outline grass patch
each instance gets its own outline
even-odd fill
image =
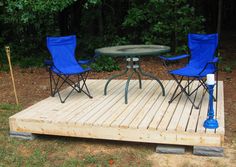
[[[18,111],[22,109],[23,108],[19,105],[11,104],[3,103],[5,104],[0,104],[0,110],[6,110],[11,111],[14,110],[12,111],[17,110]]]
[[[40,136],[34,140],[31,141],[18,139],[9,137],[9,127],[8,118],[19,111],[21,107],[15,105],[9,104],[0,104],[0,167],[6,167],[10,166],[19,167],[23,166],[30,167],[32,166],[37,167],[49,166],[58,167],[78,167],[76,166],[85,167],[108,167],[112,166],[119,167],[119,166],[124,167],[141,166],[146,167],[151,166],[151,162],[148,160],[148,156],[153,153],[153,148],[149,148],[145,146],[141,146],[138,144],[131,144],[115,142],[110,141],[107,145],[107,141],[97,140],[91,140],[75,138],[66,137],[48,136]]]
[[[31,166],[39,166],[39,167],[44,165],[46,163],[47,159],[47,153],[43,152],[38,148],[36,148],[33,153],[30,157],[26,159],[26,166],[30,167]]]
[[[97,160],[96,156],[91,155],[87,155],[86,157],[85,155],[84,162],[90,164],[94,164],[98,161]]]
[[[4,63],[1,67],[0,65],[0,71],[7,72],[9,71],[9,66],[5,64]]]

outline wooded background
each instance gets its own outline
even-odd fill
[[[172,49],[172,53],[181,53],[186,51],[186,38],[188,33],[217,33],[218,11],[218,0],[59,0],[55,1],[35,0],[0,0],[0,45],[2,50],[6,44],[12,48],[14,62],[23,62],[23,66],[38,65],[42,64],[42,59],[49,56],[46,47],[46,36],[58,36],[75,34],[78,39],[78,56],[82,57],[93,54],[95,48],[114,45],[131,44],[158,44],[169,45]],[[222,12],[222,17],[221,26],[222,30],[233,31],[236,27],[235,19],[236,11],[236,1],[232,0],[223,1],[221,6]]]

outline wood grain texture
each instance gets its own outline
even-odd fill
[[[131,80],[129,90],[128,104],[124,103],[125,80],[115,80],[111,82],[109,86],[108,95],[104,96],[103,91],[106,80],[88,80],[88,86],[93,96],[92,100],[82,93],[75,93],[62,105],[57,97],[50,97],[41,101],[34,105],[14,115],[9,118],[10,131],[43,134],[82,137],[115,140],[143,142],[173,144],[196,146],[222,146],[224,139],[224,101],[223,82],[219,81],[218,94],[218,100],[215,104],[216,110],[216,117],[219,123],[219,128],[213,131],[205,130],[202,125],[207,117],[208,103],[208,94],[204,92],[202,88],[195,93],[192,98],[198,103],[204,94],[203,102],[199,110],[194,109],[192,105],[183,94],[169,104],[169,101],[177,84],[172,80],[168,80],[162,81],[166,91],[166,96],[162,96],[162,91],[160,87],[155,81],[149,80],[142,80],[143,88],[139,90],[139,85],[138,80]],[[191,88],[193,89],[199,84],[195,81]],[[65,89],[64,93],[70,90]]]

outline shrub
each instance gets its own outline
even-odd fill
[[[97,72],[106,71],[110,72],[114,70],[120,70],[120,68],[116,61],[115,62],[114,58],[107,56],[100,56],[96,61],[96,62],[91,64],[91,68]]]

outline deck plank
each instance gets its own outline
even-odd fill
[[[134,119],[129,125],[130,128],[137,128],[139,125],[145,118],[148,113],[152,112],[151,110],[153,107],[157,102],[157,101],[161,101],[163,99],[160,97],[166,97],[162,95],[162,91],[160,86],[158,89],[157,88],[153,95],[154,96],[152,99],[152,96],[145,105],[141,108],[137,114],[137,115]],[[166,91],[166,86],[168,85],[169,81],[165,81],[164,80],[163,85]]]
[[[62,113],[64,113],[65,114],[61,114],[61,112],[57,112],[52,119],[53,120],[56,122],[67,122],[81,112],[90,105],[95,102],[97,97],[100,98],[102,97],[102,90],[104,86],[103,82],[101,81],[96,81],[98,82],[93,82],[95,83],[93,88],[93,92],[95,92],[91,95],[96,96],[92,99],[88,101],[85,97],[84,100],[78,100],[73,103],[73,105],[68,105],[68,107],[63,109],[62,108]],[[120,84],[120,82],[117,83]]]
[[[188,101],[188,99],[186,95],[184,93],[183,96],[181,98],[179,103],[174,112],[170,122],[167,129],[169,130],[167,131],[174,131],[178,128],[177,127],[178,124],[184,109]],[[189,87],[190,93],[192,90],[193,84],[192,83]]]
[[[201,133],[205,133],[205,129],[203,125],[205,120],[207,119],[208,107],[209,102],[209,98],[208,93],[205,93],[202,104],[200,110],[200,114],[198,120],[197,128],[197,132]]]
[[[168,101],[167,97],[169,97],[170,91],[174,84],[174,81],[169,81],[165,88],[166,92],[166,96],[160,96],[156,102],[148,112],[146,116],[144,117],[142,121],[138,126],[138,128],[141,129],[147,129],[149,126],[151,122],[154,118],[154,117],[157,113],[159,110],[160,106],[162,106],[162,103],[166,100]],[[132,127],[133,128],[137,127],[137,125],[134,124]]]
[[[180,119],[177,126],[177,131],[184,132],[186,131],[189,120],[193,107],[192,103],[188,100],[183,111]],[[196,83],[198,82],[193,82],[192,88],[193,90],[196,89],[198,84]],[[191,98],[192,101],[195,101],[196,92],[192,94],[190,98]]]
[[[112,114],[110,118],[109,116],[108,119],[104,122],[103,122],[102,126],[106,127],[110,127],[112,123],[116,121],[119,116],[125,112],[127,112],[128,108],[130,108],[130,106],[136,105],[137,102],[139,102],[139,96],[141,92],[141,91],[136,91],[134,95],[128,99],[131,101],[129,102],[138,101],[134,104],[135,103],[128,103],[127,105],[123,105],[119,106],[118,110],[117,108],[113,108],[110,112],[114,113]],[[145,82],[144,82],[142,90],[143,91],[146,91],[147,88],[150,87],[150,86],[152,82],[149,80],[150,81],[146,81],[146,85]]]
[[[160,124],[158,125],[157,129],[161,131],[167,130],[167,128],[172,118],[173,114],[178,106],[180,102],[181,103],[183,102],[180,100],[184,100],[184,98],[183,93],[181,94],[173,101],[169,104],[169,106],[166,111],[164,115],[161,120]],[[182,84],[185,85],[188,83],[184,81],[183,82]]]
[[[148,129],[152,130],[156,130],[158,126],[163,118],[165,114],[165,113],[169,107],[170,106],[169,101],[170,100],[177,85],[175,82],[174,83],[171,88],[169,95],[168,93],[167,95],[165,99],[166,99],[160,106],[157,111],[148,128]],[[173,102],[171,103],[177,103],[175,102],[177,101]]]
[[[109,101],[105,101],[104,103],[101,103],[100,107],[97,106],[95,110],[92,111],[91,116],[88,120],[86,120],[85,124],[90,125],[91,125],[98,119],[108,111],[109,111],[109,109],[113,107],[114,104],[120,103],[124,103],[124,91],[123,89],[119,89],[119,93],[118,91],[117,94],[113,99],[109,98]],[[133,82],[130,82],[129,88],[129,92],[130,91],[135,88],[136,88],[136,92],[138,88],[138,85],[136,85],[137,81],[136,84],[133,80]],[[126,85],[122,86],[125,87],[125,86]]]
[[[152,89],[153,91],[153,87],[157,85],[155,84],[157,83],[151,82],[151,85],[147,87],[146,87],[141,91],[136,100],[136,103],[131,103],[125,111],[120,114],[118,118],[117,117],[115,121],[114,119],[114,122],[110,125],[113,127],[119,127],[122,122],[127,118],[129,118],[129,115],[133,112],[129,112],[132,111],[138,106],[139,106],[138,104],[142,103],[142,101],[146,96],[147,98],[146,94],[148,94]]]
[[[109,98],[114,98],[117,94],[117,92],[115,91],[119,90],[120,86],[124,83],[122,81],[117,85],[115,84],[111,86],[109,92],[110,90],[111,96],[104,96],[102,91],[99,93],[103,95],[102,96],[98,99],[99,98],[94,99],[94,102],[91,103],[87,106],[86,106],[79,110],[80,112],[68,121],[68,123],[73,124],[83,124],[82,121],[90,116],[91,116],[90,111],[91,111],[98,106],[99,106],[106,103],[106,102],[111,99]],[[82,120],[80,123],[81,118]]]
[[[64,103],[60,103],[60,101],[58,95],[55,95],[55,97],[50,97],[38,103],[42,103],[40,105],[36,104],[35,107],[30,110],[31,112],[28,114],[23,116],[24,119],[40,119],[42,116],[42,119],[45,119],[50,118],[50,115],[56,112],[57,113],[61,111],[63,110],[61,109],[67,108],[77,101],[73,100],[75,99],[80,100],[86,100],[85,96],[86,97],[89,98],[84,94],[82,93],[78,94],[77,92],[73,92],[69,98],[67,99],[66,104]],[[68,88],[61,91],[62,96],[63,96],[68,93],[71,89],[69,86]],[[87,84],[89,85],[87,86],[93,86],[94,82],[90,80]],[[55,118],[55,115],[53,115],[53,118]]]
[[[224,110],[224,95],[223,82],[221,82],[223,81],[219,82],[218,90],[218,94],[217,109],[217,119],[219,124],[219,128],[216,129],[216,133],[224,134],[225,132],[225,125]]]
[[[154,86],[154,90],[149,91],[145,96],[142,100],[125,119],[120,125],[120,127],[128,128],[130,124],[134,121],[136,121],[133,119],[137,118],[136,120],[138,124],[142,119],[145,114],[145,113],[149,111],[150,108],[158,98],[161,94],[162,96],[162,91],[160,86],[159,85],[156,89]],[[163,83],[164,87],[166,85],[166,81],[164,81]],[[158,84],[157,82],[156,84]]]
[[[191,132],[195,132],[196,130],[199,117],[200,113],[200,110],[195,108],[196,107],[193,107],[191,113],[187,127],[186,131]],[[202,99],[203,90],[201,86],[196,92],[196,97],[194,102],[197,106],[199,104]]]
[[[99,118],[94,124],[94,125],[99,126],[110,126],[111,123],[126,109],[130,104],[131,103],[135,100],[136,100],[137,96],[137,89],[131,89],[131,91],[129,93],[129,103],[125,105],[121,105],[118,103],[114,104],[114,106],[109,110],[110,111],[106,113]],[[145,87],[149,85],[152,82],[148,81],[141,81],[144,83],[142,83],[144,87]],[[144,88],[142,89],[146,90]]]
[[[219,128],[215,130],[205,130],[202,124],[205,121],[208,107],[208,98],[207,93],[204,97],[202,105],[200,109],[196,111],[184,95],[180,96],[170,104],[168,102],[174,91],[176,84],[173,80],[167,81],[162,81],[166,91],[166,96],[162,96],[162,92],[159,85],[153,80],[142,80],[143,88],[139,89],[137,80],[131,80],[129,89],[128,100],[128,104],[124,104],[124,94],[125,80],[114,80],[110,83],[107,97],[103,95],[104,86],[107,80],[88,80],[88,86],[94,98],[92,100],[83,94],[75,93],[62,105],[57,97],[50,97],[41,101],[30,107],[14,115],[9,118],[10,131],[43,134],[81,137],[103,139],[129,141],[184,145],[197,146],[211,146],[222,147],[224,140],[224,108],[223,85],[222,81],[219,82],[218,101],[214,104],[216,108],[216,117],[219,123]],[[201,100],[203,89],[200,88],[196,93],[196,101]],[[197,86],[197,82],[193,82],[192,90]],[[191,97],[195,100],[195,94]]]
[[[46,110],[43,112],[33,116],[35,119],[39,119],[42,117],[48,121],[51,122],[57,122],[60,117],[64,119],[65,119],[66,114],[67,115],[75,109],[79,107],[84,104],[86,104],[89,98],[88,96],[81,92],[81,93],[74,92],[67,100],[65,103],[61,103],[59,106],[57,102],[56,104],[55,102],[54,107],[50,110]],[[93,93],[99,91],[95,85],[97,83],[93,82],[88,83],[88,87],[94,87],[96,88],[92,90],[91,93],[93,96]],[[58,97],[52,97],[58,99],[59,101]]]

